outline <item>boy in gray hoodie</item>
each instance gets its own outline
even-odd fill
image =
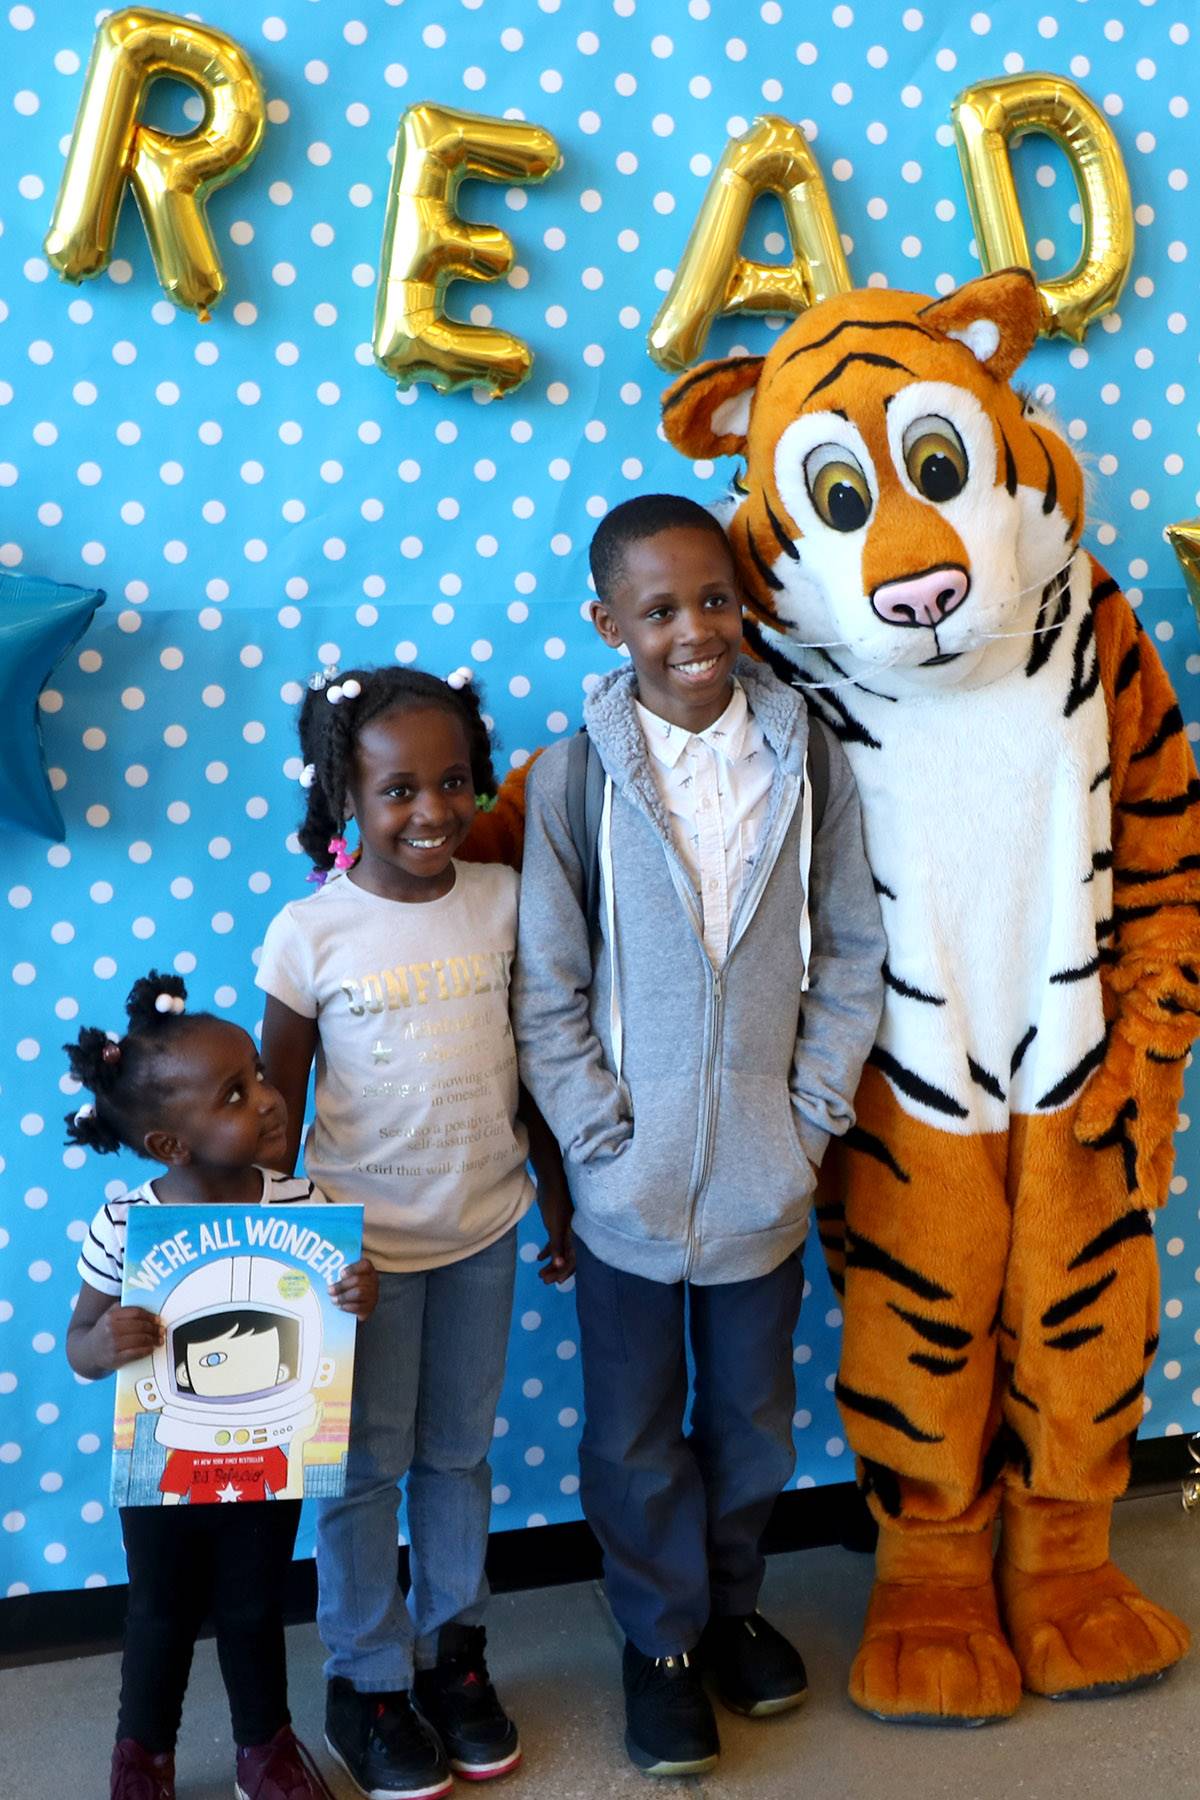
[[[647,1774],[700,1773],[715,1765],[720,1740],[699,1672],[707,1668],[727,1705],[754,1717],[801,1700],[807,1684],[799,1652],[755,1610],[764,1567],[758,1540],[794,1464],[792,1343],[803,1287],[801,1260],[816,1172],[829,1137],[850,1128],[854,1093],[882,1011],[884,941],[850,768],[832,735],[814,748],[804,701],[765,668],[741,656],[741,609],[731,553],[719,523],[690,499],[644,495],[609,512],[592,541],[593,623],[609,647],[626,647],[633,665],[601,678],[585,704],[586,727],[605,780],[596,844],[582,843],[569,744],[553,745],[530,771],[513,1015],[523,1078],[562,1147],[574,1209],[585,1419],[580,1451],[582,1507],[604,1550],[608,1599],[625,1635],[626,1750]],[[589,917],[587,872],[598,855],[600,900]],[[687,1348],[695,1365],[689,1430]]]

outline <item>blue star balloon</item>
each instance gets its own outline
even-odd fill
[[[66,830],[44,766],[38,697],[59,659],[83,634],[105,596],[103,590],[83,588],[29,575],[0,572],[0,829],[16,826],[62,842]]]

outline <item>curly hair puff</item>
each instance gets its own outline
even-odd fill
[[[187,987],[177,974],[152,971],[134,983],[126,1000],[128,1031],[119,1039],[97,1027],[84,1027],[75,1043],[64,1044],[72,1076],[94,1095],[93,1103],[65,1116],[67,1141],[103,1155],[128,1148],[145,1157],[144,1135],[160,1119],[171,1090],[161,1053],[212,1014],[183,1012]]]

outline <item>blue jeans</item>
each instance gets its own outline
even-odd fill
[[[763,1277],[724,1284],[660,1283],[618,1270],[595,1257],[576,1236],[576,1294],[580,1327],[585,1419],[580,1449],[581,1504],[603,1550],[608,1599],[621,1629],[643,1654],[662,1658],[693,1650],[710,1616],[750,1614],[756,1605],[764,1571],[760,1540],[776,1498],[792,1472],[795,1386],[792,1345],[803,1289],[802,1249]],[[688,1342],[695,1364],[690,1429],[684,1434],[689,1393]]]
[[[515,1272],[516,1230],[482,1251],[449,1265],[411,1274],[381,1273],[379,1306],[358,1330],[345,1494],[320,1504],[317,1523],[318,1627],[327,1649],[326,1676],[345,1676],[359,1692],[409,1689],[414,1668],[434,1665],[441,1625],[479,1623],[488,1591],[484,1570],[491,1500],[491,1474],[487,1459],[504,1372]],[[407,1605],[397,1582],[398,1485],[406,1475],[411,1584]]]

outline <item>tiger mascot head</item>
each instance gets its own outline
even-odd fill
[[[782,335],[766,357],[740,356],[704,363],[677,380],[662,398],[667,439],[692,459],[739,454],[746,464],[725,520],[748,602],[747,640],[784,672],[815,648],[832,679],[867,676],[883,691],[901,693],[990,682],[1026,654],[1048,594],[1072,559],[1083,525],[1084,479],[1077,459],[1050,421],[1008,383],[1039,333],[1039,301],[1032,277],[1025,270],[1009,270],[974,280],[942,299],[880,289],[857,290],[814,305]]]

